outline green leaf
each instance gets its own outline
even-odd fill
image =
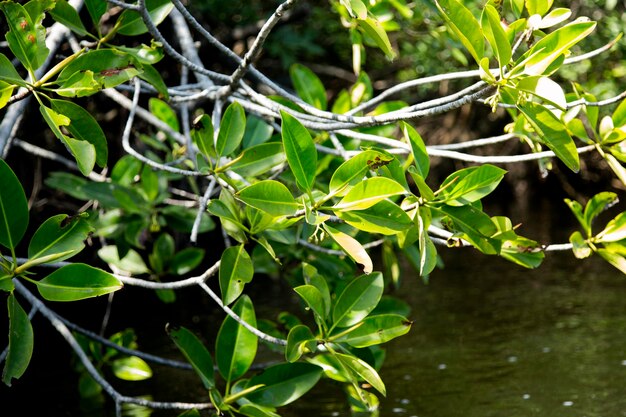
[[[268,173],[272,168],[285,162],[286,158],[282,143],[278,142],[273,142],[269,143],[264,143],[256,145],[244,150],[236,162],[229,168],[244,177],[254,177],[264,173]]]
[[[209,160],[214,153],[213,151],[214,141],[214,130],[212,121],[210,116],[206,114],[202,114],[193,122],[193,129],[191,132],[191,136],[194,143],[202,154]]]
[[[273,408],[263,407],[252,403],[248,403],[243,405],[239,408],[238,413],[243,415],[247,417],[280,417],[278,414],[273,411],[272,412]]]
[[[37,230],[31,239],[28,250],[29,263],[39,264],[35,260],[47,257],[47,262],[60,261],[70,258],[80,252],[85,246],[84,242],[90,233],[94,230],[88,222],[83,216],[70,217],[64,214],[60,214],[52,217],[45,221]]]
[[[425,181],[425,180],[418,171],[415,166],[408,166],[407,172],[411,175],[417,187],[422,198],[427,201],[431,201],[435,199],[435,194]]]
[[[20,182],[14,173],[4,160],[0,159],[0,191],[0,244],[13,252],[18,243],[20,242],[27,228],[29,217],[27,200],[24,191]]]
[[[12,383],[12,379],[18,379],[23,375],[27,368],[32,355],[34,342],[34,336],[32,326],[27,314],[18,303],[13,293],[8,296],[7,304],[9,320],[9,346],[2,377],[3,382],[10,387]]]
[[[106,12],[108,7],[108,3],[101,0],[85,0],[85,4],[94,25],[98,26],[101,18]]]
[[[102,260],[115,266],[121,270],[134,275],[146,273],[150,272],[139,254],[131,248],[124,257],[120,259],[118,253],[117,247],[113,245],[109,245],[102,248],[98,251],[98,255]]]
[[[176,113],[169,104],[164,101],[153,97],[149,99],[149,109],[152,114],[169,126],[173,130],[177,132],[180,130],[180,126],[177,117]]]
[[[129,10],[125,10],[120,17],[118,22],[119,26],[117,32],[123,35],[132,36],[140,35],[145,33],[148,31],[139,12]],[[159,25],[169,14],[174,7],[173,3],[168,0],[146,0],[145,5],[154,24]]]
[[[166,221],[168,226],[175,230],[187,233],[191,232],[196,217],[197,209],[191,209],[187,207],[177,206],[167,206],[160,210]],[[215,224],[207,213],[203,213],[199,229],[199,233],[209,232],[215,228]]]
[[[82,23],[78,12],[65,0],[55,0],[55,7],[50,12],[50,14],[54,20],[64,25],[80,36],[85,36],[88,32]]]
[[[543,29],[552,27],[561,23],[567,20],[571,16],[572,12],[570,9],[564,8],[556,8],[552,10],[543,18],[538,26],[539,29]]]
[[[144,63],[142,67],[142,71],[137,76],[141,79],[152,85],[163,98],[169,99],[169,94],[168,89],[162,77],[160,72],[156,70],[153,66]]]
[[[373,177],[357,183],[343,198],[340,202],[333,206],[333,210],[341,210],[345,211],[356,210],[364,210],[389,197],[406,193],[404,187],[397,182],[391,179],[383,177]]]
[[[243,148],[245,149],[267,142],[271,138],[274,128],[263,120],[255,116],[251,116],[247,118],[246,128],[243,139]]]
[[[61,127],[69,129],[71,121],[68,117],[62,114],[58,113],[52,109],[40,104],[40,111],[44,119],[54,134],[67,148],[74,157],[82,174],[86,176],[92,171],[96,161],[96,149],[91,143],[84,140],[76,139],[70,137],[62,133]]]
[[[362,275],[354,279],[343,291],[339,296],[333,310],[333,327],[349,327],[363,320],[377,305],[382,295],[384,287],[384,281],[381,273],[377,272],[369,275]]]
[[[222,295],[222,300],[225,305],[229,305],[239,297],[243,291],[245,284],[251,282],[254,272],[254,268],[250,257],[242,244],[237,246],[230,247],[223,251],[219,271],[219,282]]]
[[[424,141],[418,132],[412,126],[405,122],[401,123],[402,128],[405,139],[411,144],[411,150],[415,163],[415,167],[419,175],[424,179],[428,176],[430,165],[430,161]]]
[[[546,76],[528,76],[519,81],[516,87],[519,90],[530,93],[538,97],[547,103],[552,105],[564,111],[567,105],[565,93],[560,85]]]
[[[21,77],[11,62],[5,55],[0,53],[0,80],[12,84],[23,86],[27,85]]]
[[[598,239],[602,242],[614,242],[619,241],[626,238],[626,212],[622,212],[613,219],[608,223],[603,231],[597,235],[597,239]]]
[[[258,340],[257,336],[252,333],[232,318],[233,317],[227,316],[219,330],[216,343],[216,359],[218,367],[220,373],[228,383],[243,376],[247,371],[251,365],[256,355]],[[252,326],[256,328],[256,319],[253,305],[250,299],[247,295],[243,295],[237,302],[232,309],[240,318]]]
[[[435,2],[443,18],[465,47],[474,58],[477,63],[481,60],[484,54],[484,42],[482,30],[477,20],[467,8],[460,2],[456,0],[436,0]]]
[[[441,185],[441,200],[447,204],[453,206],[461,206],[466,205],[481,199],[493,191],[503,178],[506,171],[498,167],[487,164],[475,167],[471,167],[459,170],[447,177]]]
[[[537,14],[543,16],[550,8],[552,6],[553,0],[525,0],[525,4],[527,9],[530,16]]]
[[[178,415],[178,417],[201,417],[201,416],[200,412],[196,409],[190,409],[192,410],[188,410]]]
[[[170,269],[174,274],[179,275],[184,275],[190,272],[194,269],[200,264],[204,257],[205,251],[200,248],[186,248],[175,254],[171,261],[170,265]]]
[[[128,47],[116,45],[115,48],[125,53],[129,54],[133,56],[143,64],[153,65],[159,62],[165,56],[162,45],[158,42],[152,40],[151,46],[143,44],[139,46],[135,47]]]
[[[345,195],[351,187],[361,182],[368,172],[388,163],[392,160],[386,155],[381,152],[374,150],[366,150],[356,155],[344,162],[336,169],[331,178],[329,186],[329,194],[341,196]]]
[[[286,360],[289,362],[296,362],[306,351],[314,352],[316,348],[317,342],[310,329],[304,325],[297,325],[290,329],[287,340],[287,345],[285,351]]]
[[[98,50],[93,50],[83,54],[68,64],[61,72],[57,78],[57,83],[62,89],[67,90],[65,96],[72,96],[72,88],[78,88],[74,94],[79,97],[93,94],[104,88],[110,88],[126,82],[142,72],[142,65],[135,57],[130,54],[110,49],[100,49]],[[85,77],[91,80],[88,84],[85,84]]]
[[[225,156],[229,155],[237,149],[242,141],[246,125],[246,117],[243,107],[236,101],[229,105],[224,114],[220,124],[220,128],[216,142],[216,150],[218,156]]]
[[[504,258],[526,268],[535,268],[539,266],[545,257],[544,251],[542,250],[540,245],[535,241],[521,237],[515,239],[510,241],[505,241],[502,246],[500,255]]]
[[[587,223],[587,222],[583,213],[583,208],[581,204],[575,201],[568,199],[564,199],[564,201],[568,206],[575,216],[581,225],[585,230],[591,230],[591,225]]]
[[[554,31],[546,36],[538,42],[523,56],[524,72],[527,75],[542,75],[550,68],[551,64],[568,51],[574,45],[589,35],[595,28],[597,22],[585,21],[576,21]]]
[[[184,327],[176,328],[167,326],[166,329],[170,337],[191,365],[202,381],[205,388],[210,389],[215,387],[213,359],[208,351],[199,339],[190,331]]]
[[[102,270],[83,264],[73,264],[67,265],[55,271],[40,281],[34,282],[37,286],[40,293],[46,300],[53,301],[75,301],[107,294],[118,290],[122,288],[123,284],[112,275]]]
[[[362,380],[367,382],[384,396],[386,395],[386,389],[382,380],[374,368],[373,368],[364,361],[354,356],[338,353],[334,355],[342,364],[353,372]]]
[[[406,230],[412,225],[412,221],[405,211],[392,202],[386,200],[382,200],[371,207],[363,210],[345,212],[341,211],[335,212],[338,217],[357,229],[371,233],[378,233],[386,235],[393,235]]]
[[[293,215],[298,208],[297,203],[285,185],[273,180],[264,180],[246,187],[237,194],[237,197],[246,204],[266,212],[274,216],[282,216]]]
[[[70,118],[70,123],[65,127],[75,139],[85,141],[93,145],[96,153],[96,163],[101,167],[107,166],[108,153],[108,149],[106,137],[102,129],[92,115],[80,106],[70,101],[54,99],[50,101],[52,109],[56,112]]]
[[[30,71],[34,71],[40,67],[45,61],[50,51],[45,44],[46,30],[41,23],[44,16],[42,11],[35,16],[31,16],[25,7],[15,2],[3,1],[0,5],[0,10],[4,13],[9,30],[5,33],[5,37],[11,50],[23,65]],[[37,2],[32,2],[33,6]]]
[[[375,42],[379,49],[381,49],[390,60],[395,58],[395,53],[392,47],[386,32],[379,21],[368,16],[364,19],[357,20],[358,27]]]
[[[572,249],[574,254],[576,258],[581,259],[587,258],[592,255],[592,250],[581,234],[580,232],[576,231],[570,236],[569,240],[573,247]]]
[[[350,332],[335,340],[337,342],[346,343],[357,348],[361,348],[381,344],[407,333],[413,323],[404,317],[396,314],[383,314],[381,315],[366,317],[360,325]]]
[[[146,362],[137,356],[131,356],[114,360],[111,365],[113,373],[117,378],[128,381],[140,381],[148,379],[152,377],[152,370]]]
[[[317,151],[314,143],[307,129],[303,127],[297,119],[287,113],[281,111],[282,123],[282,139],[288,163],[295,177],[297,186],[303,191],[310,192],[315,181],[317,165]]]
[[[518,106],[536,132],[546,144],[566,166],[576,173],[580,168],[579,158],[576,146],[564,125],[553,113],[542,106],[531,102],[527,102]]]
[[[501,68],[507,65],[512,57],[512,53],[511,46],[503,29],[501,23],[501,19],[496,9],[488,3],[483,10],[481,22],[483,33],[491,45]]]
[[[623,273],[626,274],[626,258],[614,252],[610,251],[606,249],[597,249],[596,252],[604,259]]]
[[[371,259],[361,244],[354,238],[342,232],[331,227],[324,223],[323,227],[329,235],[342,249],[351,259],[362,267],[364,273],[368,274],[372,272],[373,268],[373,264]]]
[[[591,226],[596,217],[602,212],[617,203],[618,199],[617,193],[609,192],[602,192],[593,196],[586,205],[583,213],[584,217],[585,230],[590,237],[592,233]]]
[[[332,302],[329,288],[325,278],[320,274],[318,272],[316,268],[306,263],[302,263],[303,273],[304,282],[308,285],[311,285],[318,289],[318,290],[322,296],[325,308],[324,312],[323,317],[327,317],[330,313],[331,306]]]
[[[359,19],[363,19],[367,18],[368,12],[367,6],[360,0],[341,0],[341,2],[348,11],[350,15]]]
[[[301,64],[295,63],[289,68],[290,77],[293,85],[299,97],[305,102],[321,110],[326,110],[327,106],[326,94],[326,90],[320,79],[308,68]]]
[[[245,397],[253,403],[264,406],[279,407],[290,403],[298,399],[316,385],[322,373],[322,369],[315,365],[297,362],[280,364],[267,368],[263,373],[250,379],[247,385],[249,387],[262,384],[264,386]]]
[[[626,100],[623,100],[616,109],[613,113],[612,117],[613,123],[615,127],[621,127],[625,125],[626,125]],[[1,66],[4,67],[4,65]]]
[[[302,286],[295,287],[294,290],[305,302],[310,309],[317,315],[322,322],[326,319],[327,315],[328,308],[321,292],[313,285],[300,285]]]

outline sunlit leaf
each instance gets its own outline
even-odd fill
[[[149,270],[140,255],[133,249],[128,250],[125,256],[120,259],[118,253],[118,248],[114,245],[110,245],[102,248],[98,251],[98,255],[102,260],[115,266],[121,270],[133,274],[139,274],[148,273]]]
[[[242,141],[245,130],[246,120],[244,108],[236,101],[227,107],[222,118],[218,135],[216,142],[216,151],[218,156],[222,156],[229,155],[237,149]]]
[[[335,355],[338,360],[357,375],[359,379],[367,382],[384,396],[386,395],[386,389],[382,380],[374,368],[373,368],[364,361],[354,356],[350,355],[337,353]]]
[[[307,350],[314,353],[317,343],[314,336],[309,328],[304,325],[297,325],[290,329],[287,340],[287,345],[285,351],[285,357],[288,362],[296,362]]]
[[[363,321],[357,328],[337,339],[335,341],[346,343],[352,346],[360,348],[381,344],[407,333],[413,323],[404,317],[396,314],[383,314],[374,316],[366,317]]]
[[[273,180],[264,180],[251,185],[241,190],[236,196],[246,204],[266,212],[274,216],[282,216],[291,215],[296,212],[298,205],[288,189],[283,184]]]
[[[272,366],[268,368],[261,374],[250,379],[247,384],[248,387],[262,384],[264,386],[245,397],[256,404],[273,407],[279,407],[290,403],[298,399],[316,385],[322,373],[322,369],[318,366],[306,363],[297,362],[295,363],[286,363]]]
[[[364,272],[367,274],[371,273],[373,269],[373,264],[371,259],[361,244],[357,240],[350,236],[325,224],[324,223],[324,228],[329,235],[342,249],[353,261],[362,266]]]
[[[362,181],[368,172],[386,164],[391,162],[392,158],[390,158],[381,152],[374,150],[366,150],[359,153],[343,163],[336,169],[331,178],[329,186],[329,194],[334,195],[342,196],[346,194],[352,186]]]
[[[333,206],[333,209],[346,211],[355,210],[361,210],[366,209],[387,198],[406,193],[406,191],[402,185],[391,179],[383,177],[373,177],[357,183],[343,198],[340,202]]]
[[[48,262],[58,262],[69,258],[80,252],[85,246],[84,242],[87,238],[90,232],[94,230],[83,216],[79,216],[71,218],[64,214],[60,214],[52,217],[45,221],[36,231],[30,241],[28,249],[29,262],[35,262],[39,258],[43,258],[48,257]]]
[[[146,362],[137,356],[131,356],[114,360],[111,365],[114,375],[118,378],[128,381],[140,381],[148,379],[152,377],[152,370]]]
[[[41,23],[46,8],[55,7],[53,2],[45,3],[41,1],[42,10],[34,16],[29,13],[26,8],[18,3],[6,1],[0,4],[0,9],[4,14],[6,18],[5,22],[9,26],[9,31],[5,33],[5,37],[12,52],[29,71],[34,71],[42,65],[50,52],[45,43],[46,30]]]
[[[284,148],[288,163],[295,177],[298,187],[304,191],[311,191],[315,180],[317,165],[317,152],[314,142],[306,128],[294,117],[285,112],[281,112],[282,124],[282,137]]]
[[[435,2],[441,14],[446,22],[461,42],[474,58],[477,63],[480,61],[484,54],[484,42],[482,30],[477,20],[467,8],[460,2],[456,0],[437,0]]]
[[[359,19],[357,22],[359,28],[368,36],[373,39],[377,46],[384,52],[388,59],[393,59],[396,55],[392,47],[386,32],[379,21],[368,16],[364,19]]]
[[[334,326],[339,327],[349,327],[363,320],[377,305],[382,295],[384,287],[384,281],[381,273],[377,272],[369,275],[363,275],[356,278],[347,286],[339,296],[335,304],[332,315]]]
[[[382,200],[371,207],[363,210],[347,211],[339,211],[335,214],[347,223],[356,228],[371,233],[378,233],[386,235],[393,235],[403,231],[411,226],[412,222],[408,215],[398,205],[386,200]]]
[[[501,67],[508,65],[509,61],[511,60],[512,54],[511,46],[502,27],[500,17],[496,9],[488,3],[483,10],[483,13],[481,19],[481,24],[483,32],[493,49],[500,66]]]
[[[501,181],[506,171],[498,167],[487,164],[462,169],[455,172],[446,178],[440,187],[441,191],[441,200],[452,206],[459,206],[466,205],[481,199],[493,191]]]
[[[241,295],[245,285],[252,280],[254,272],[254,268],[250,257],[242,244],[228,248],[222,253],[219,271],[219,281],[222,295],[222,299],[225,305],[229,305]]]

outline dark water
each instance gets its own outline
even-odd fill
[[[388,344],[387,360],[381,374],[387,386],[387,398],[381,400],[380,416],[463,417],[515,416],[568,417],[607,417],[626,416],[626,277],[600,260],[576,261],[570,253],[551,254],[540,269],[529,271],[492,257],[484,257],[471,250],[444,251],[446,268],[433,274],[427,286],[407,269],[402,290],[397,294],[412,306],[414,325],[409,334]],[[70,356],[64,343],[41,318],[35,318],[36,346],[33,366],[13,389],[0,388],[3,411],[6,404],[48,416],[83,415],[111,415],[112,408],[109,402],[104,413],[77,410],[76,375],[68,366]],[[178,353],[163,331],[164,322],[171,320],[196,324],[198,332],[208,335],[219,327],[221,316],[192,316],[175,307],[163,307],[143,293],[144,300],[130,313],[126,312],[117,319],[144,331],[140,335],[141,347],[148,351],[174,357]],[[206,401],[206,397],[193,373],[154,366],[156,377],[143,383],[114,383],[122,392],[129,395],[151,394],[154,400]],[[345,416],[350,414],[340,386],[325,381],[298,402],[281,410],[283,416]],[[273,318],[271,308],[295,307],[297,301],[282,289],[268,282],[263,293],[255,297],[256,304],[272,303],[268,311],[259,311],[258,315]],[[209,302],[197,294],[188,297],[196,312],[214,309]],[[156,412],[152,416],[174,416],[177,412]],[[272,359],[272,354],[265,351],[261,360]]]
[[[381,374],[387,386],[387,398],[381,402],[380,416],[414,416],[425,417],[552,416],[593,417],[626,416],[626,277],[600,261],[578,263],[570,253],[553,254],[539,270],[531,271],[516,268],[503,261],[482,257],[468,250],[448,259],[446,270],[434,274],[428,285],[415,282],[405,286],[403,297],[412,305],[414,325],[409,335],[389,343],[386,362]],[[306,404],[300,403],[291,415],[345,415],[345,408],[309,396]]]

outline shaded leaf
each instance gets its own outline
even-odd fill
[[[29,218],[28,205],[24,191],[20,182],[14,173],[5,161],[0,159],[0,191],[0,245],[1,245],[13,251],[24,235],[28,225]]]
[[[117,32],[124,35],[131,36],[140,35],[148,31],[139,12],[129,10],[125,10],[120,17],[118,22],[119,26]],[[155,26],[159,25],[168,15],[175,6],[168,0],[146,0],[145,4],[151,18]]]
[[[216,142],[216,151],[218,156],[222,156],[229,155],[237,149],[241,142],[245,131],[246,121],[245,113],[243,107],[236,101],[228,106],[222,118],[218,135]]]
[[[88,33],[81,21],[78,12],[65,0],[55,0],[55,6],[50,12],[50,14],[54,20],[64,25],[80,36],[84,36]]]
[[[294,87],[299,97],[305,102],[321,110],[325,110],[327,106],[326,94],[326,90],[320,79],[310,69],[303,65],[296,63],[291,66],[289,70],[290,77]]]
[[[251,185],[245,188],[238,193],[237,197],[246,204],[266,212],[274,216],[282,216],[291,215],[296,212],[298,205],[288,189],[283,184],[273,180],[264,180]]]
[[[225,305],[229,305],[240,296],[244,288],[245,284],[251,282],[254,273],[254,269],[251,258],[246,251],[243,245],[230,247],[223,251],[219,271],[219,282],[222,295],[222,300]]]
[[[31,239],[28,249],[29,264],[39,258],[54,256],[53,258],[49,258],[48,262],[54,261],[58,262],[69,258],[80,252],[85,246],[84,242],[87,238],[90,232],[94,230],[83,215],[71,218],[64,214],[60,214],[52,217],[45,221],[37,230]]]
[[[288,362],[296,362],[306,351],[314,352],[317,344],[316,340],[310,329],[304,325],[297,325],[290,329],[287,339],[287,345],[285,351],[285,357]]]
[[[228,315],[222,324],[218,333],[216,344],[216,360],[218,367],[220,373],[228,383],[243,376],[247,371],[251,365],[256,355],[258,340],[257,336],[252,333]],[[232,309],[242,320],[256,328],[256,319],[253,305],[250,299],[247,295],[243,295],[237,302]]]
[[[339,296],[335,304],[333,311],[333,319],[334,327],[349,327],[363,320],[377,305],[382,295],[384,287],[384,281],[381,273],[377,272],[369,275],[362,275],[354,279],[343,291]]]
[[[315,180],[317,165],[317,150],[309,132],[300,123],[296,118],[281,110],[282,126],[282,137],[284,148],[288,163],[295,177],[298,187],[304,191],[311,191]]]
[[[40,67],[45,61],[50,51],[46,46],[45,41],[46,30],[41,23],[43,16],[43,10],[35,16],[31,16],[25,7],[15,2],[4,1],[0,5],[0,9],[4,14],[6,18],[5,22],[9,26],[9,31],[5,33],[5,37],[12,52],[29,71],[34,71]],[[51,6],[42,2],[41,4],[53,7],[54,3]]]
[[[10,387],[13,379],[18,379],[23,375],[27,368],[32,355],[34,342],[34,336],[32,326],[27,314],[18,303],[13,293],[8,296],[7,304],[9,321],[9,345],[2,376],[3,382]]]
[[[205,388],[210,389],[215,387],[213,360],[209,352],[198,338],[190,331],[184,327],[174,328],[168,326],[166,329],[170,337],[192,366],[195,371],[202,381]]]
[[[273,366],[268,368],[261,374],[250,379],[247,384],[248,387],[262,384],[264,386],[250,394],[246,395],[246,398],[256,404],[273,407],[279,407],[290,403],[298,399],[312,388],[318,381],[322,372],[321,368],[312,364],[296,362],[297,363],[286,363]]]

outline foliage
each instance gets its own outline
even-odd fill
[[[289,74],[295,95],[275,84],[251,65],[277,21],[295,5],[291,0],[278,4],[243,59],[234,58],[237,68],[231,75],[209,70],[180,37],[181,56],[155,28],[172,15],[184,21],[184,5],[166,0],[145,0],[136,4],[85,0],[86,13],[64,0],[32,0],[24,5],[9,0],[0,4],[7,23],[6,40],[12,56],[0,55],[1,106],[17,106],[27,97],[34,97],[44,123],[75,161],[63,160],[83,176],[58,171],[47,176],[46,185],[86,203],[85,211],[72,216],[57,214],[42,222],[23,248],[30,216],[23,184],[5,160],[0,161],[0,289],[8,293],[9,347],[2,379],[8,385],[26,371],[33,347],[33,327],[16,294],[20,295],[59,329],[65,324],[23,284],[33,284],[46,302],[77,301],[118,291],[124,283],[154,290],[165,303],[176,303],[175,289],[197,285],[226,312],[211,349],[186,326],[168,326],[168,334],[206,390],[213,411],[231,415],[270,416],[307,393],[323,376],[342,385],[354,411],[374,411],[386,388],[378,373],[385,355],[380,345],[410,331],[409,311],[400,300],[383,296],[389,286],[398,284],[398,254],[403,254],[421,277],[427,278],[438,266],[438,247],[468,246],[530,269],[540,265],[549,247],[518,234],[513,219],[486,214],[481,202],[499,186],[507,171],[495,165],[536,160],[547,173],[553,156],[574,173],[582,169],[579,153],[595,151],[625,185],[626,100],[609,115],[598,107],[620,101],[622,95],[599,102],[584,84],[563,87],[554,79],[561,67],[577,63],[570,53],[596,30],[597,23],[581,16],[573,20],[569,9],[553,7],[552,1],[491,1],[479,8],[454,0],[429,1],[423,12],[400,0],[331,0],[329,6],[349,35],[355,83],[332,96],[316,73],[301,63],[292,64]],[[482,80],[452,95],[413,104],[388,100],[391,90],[374,97],[364,52],[378,50],[389,61],[399,56],[392,33],[408,22],[422,22],[424,12],[437,15],[447,43],[456,44],[451,54],[474,69],[471,73],[442,74],[429,81],[478,77]],[[509,157],[473,155],[453,150],[485,144],[480,139],[451,150],[430,146],[410,121],[449,112],[471,102],[506,111],[511,119],[503,140],[518,138],[530,151]],[[141,380],[153,374],[145,360],[155,360],[137,350],[132,330],[101,341],[89,332],[76,336],[64,333],[79,356],[82,394],[97,394],[103,386],[116,403],[131,402],[98,377],[107,364],[120,379]],[[584,230],[571,235],[569,248],[580,259],[595,253],[626,274],[626,214],[620,213],[595,234],[591,226],[602,211],[617,200],[617,194],[605,191],[592,197],[585,207],[574,201],[566,201]],[[301,301],[303,316],[282,315],[281,325],[257,317],[254,303],[246,288],[259,274],[281,271]],[[127,154],[113,161],[110,141],[95,117],[76,102],[112,88],[132,92],[133,102],[110,91],[105,92],[130,110],[120,144]],[[83,43],[69,42],[73,52],[48,69],[46,63],[52,52],[46,43],[47,17],[72,31]],[[198,276],[187,276],[208,261],[205,249],[181,244],[219,227],[225,242],[218,261]],[[429,174],[432,155],[476,163],[450,173],[440,184]],[[259,342],[276,345],[282,362],[253,372]],[[182,65],[182,87],[168,87],[158,67],[171,59]],[[87,264],[68,261],[86,248],[86,241],[114,274]],[[233,59],[233,52],[204,30],[202,37]],[[216,274],[221,297],[204,282]],[[398,93],[427,81],[417,80],[394,87]],[[382,266],[372,261],[371,251],[382,246]],[[139,100],[141,94],[151,94],[145,110]],[[195,73],[198,84],[188,83],[189,71]],[[187,15],[190,26],[200,29],[197,21]],[[204,109],[200,105],[206,98],[213,104]],[[111,165],[110,173],[93,172]]]

